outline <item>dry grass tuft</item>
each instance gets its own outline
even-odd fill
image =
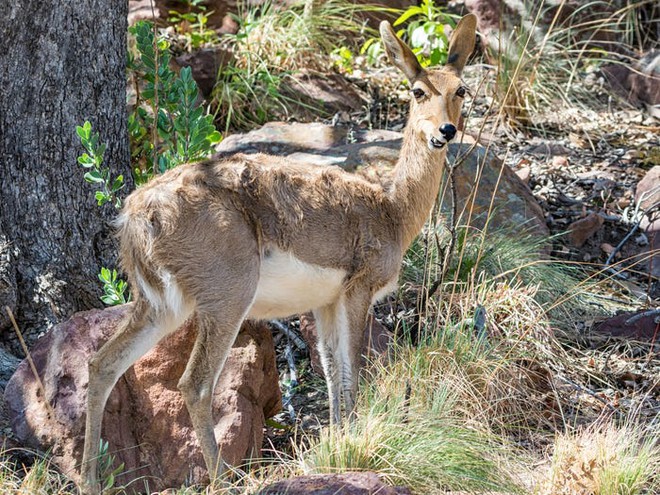
[[[657,426],[650,429],[635,425],[626,425],[619,427],[611,423],[603,425],[591,427],[577,433],[568,433],[560,435],[555,439],[554,452],[547,478],[540,483],[539,495],[630,495],[658,493],[660,482],[657,475],[660,471],[660,446]]]

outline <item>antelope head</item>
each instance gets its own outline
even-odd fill
[[[471,13],[462,18],[456,27],[451,38],[448,54],[448,63],[440,69],[426,70],[422,68],[412,50],[397,37],[389,22],[383,21],[380,25],[380,32],[388,56],[393,65],[402,71],[408,79],[411,88],[412,100],[408,126],[425,141],[431,150],[443,148],[456,134],[462,103],[467,90],[460,76],[469,56],[474,49],[476,37],[476,17]]]

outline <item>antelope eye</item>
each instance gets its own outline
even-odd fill
[[[411,92],[416,99],[418,99],[422,98],[425,94],[425,92],[420,88],[413,88]]]
[[[456,95],[462,98],[465,96],[466,92],[466,88],[462,86],[456,90]]]

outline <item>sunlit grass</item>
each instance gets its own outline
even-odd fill
[[[658,493],[660,486],[660,452],[659,433],[657,425],[651,427],[633,423],[620,426],[609,422],[603,425],[595,425],[578,432],[561,434],[555,439],[550,469],[546,479],[541,482],[539,493],[543,495],[557,494],[586,495],[594,494],[603,495],[632,495]]]
[[[390,359],[372,363],[362,390],[356,419],[339,429],[325,429],[319,439],[310,439],[308,447],[298,450],[298,459],[303,473],[374,470],[391,484],[407,485],[419,493],[443,493],[447,490],[485,491],[496,490],[514,493],[520,490],[508,469],[518,462],[511,446],[504,447],[502,439],[493,433],[486,423],[474,420],[478,416],[476,400],[483,406],[481,384],[496,365],[489,361],[486,350],[478,345],[469,356],[463,353],[459,359],[440,340],[426,342],[418,347],[403,346],[393,349]]]

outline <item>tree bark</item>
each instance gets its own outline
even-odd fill
[[[5,279],[15,281],[17,319],[29,343],[50,326],[77,311],[100,306],[101,289],[97,276],[101,265],[113,266],[116,253],[108,221],[115,215],[112,206],[96,207],[93,188],[83,180],[83,171],[75,159],[83,151],[74,128],[88,119],[108,145],[104,163],[117,175],[131,176],[126,121],[126,64],[127,0],[92,0],[83,2],[44,0],[22,0],[8,3],[0,18],[0,35],[4,48],[0,56],[0,206],[0,232],[9,244],[9,269],[5,263]],[[10,334],[3,317],[2,339],[6,342]]]

